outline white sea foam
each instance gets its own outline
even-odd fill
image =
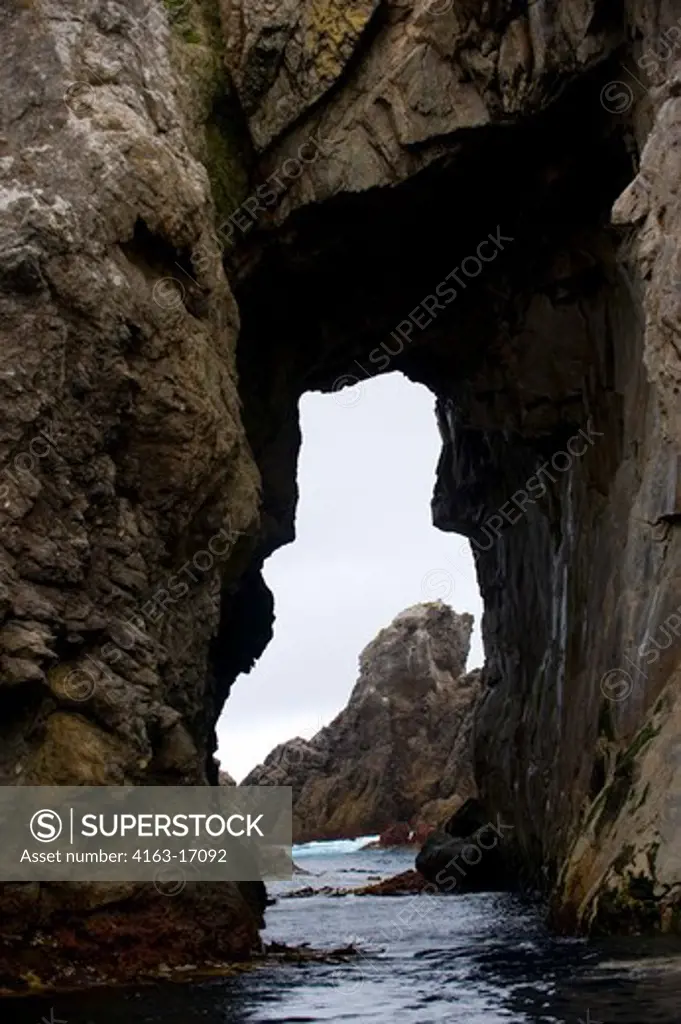
[[[293,856],[294,860],[310,856],[320,857],[327,856],[339,856],[354,853],[370,842],[378,841],[379,835],[361,837],[354,839],[327,841],[317,841],[293,846]]]

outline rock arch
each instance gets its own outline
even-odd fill
[[[3,458],[0,599],[0,776],[7,782],[215,782],[213,727],[233,679],[264,648],[271,624],[271,599],[258,574],[264,556],[292,537],[299,394],[394,366],[435,392],[444,444],[433,508],[437,525],[473,536],[484,603],[488,693],[478,724],[479,777],[489,806],[513,822],[527,875],[554,892],[557,918],[572,928],[678,927],[674,759],[679,649],[653,644],[660,628],[678,629],[679,455],[676,144],[679,124],[673,13],[656,2],[452,3],[447,0],[296,0],[276,6],[232,0],[171,5],[139,0],[129,8],[68,0],[54,19],[39,5],[5,7],[0,26],[10,46],[0,74],[9,101],[3,127],[1,301],[7,336],[0,373]]]

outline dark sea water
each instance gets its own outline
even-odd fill
[[[424,1024],[555,1024],[681,1024],[681,943],[675,940],[610,940],[598,943],[555,937],[544,927],[541,910],[507,894],[475,894],[460,896],[305,898],[283,899],[269,909],[266,939],[330,949],[355,942],[362,955],[347,964],[296,964],[269,966],[229,979],[188,986],[161,985],[135,991],[103,992],[0,1003],[0,1024],[241,1024],[310,1022]],[[413,866],[413,855],[406,852],[364,851],[350,844],[313,844],[295,851],[296,862],[312,875],[272,885],[273,895],[304,886],[355,887]]]

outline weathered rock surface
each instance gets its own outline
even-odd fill
[[[129,984],[133,981],[189,980],[206,967],[221,969],[229,964],[248,960],[261,949],[258,928],[262,926],[265,897],[256,884],[194,883],[178,892],[178,877],[141,891],[140,885],[120,885],[117,900],[111,886],[82,884],[60,892],[56,886],[42,886],[40,914],[31,911],[31,918],[22,922],[23,946],[18,951],[16,938],[7,934],[9,925],[17,926],[17,918],[5,918],[0,943],[0,993],[35,994],[36,989],[61,989]],[[2,906],[11,906],[6,896]]]
[[[0,324],[0,780],[4,784],[201,784],[210,770],[216,697],[208,653],[218,627],[220,589],[235,578],[258,526],[259,478],[242,425],[234,370],[238,314],[212,235],[215,214],[208,174],[197,156],[205,146],[205,111],[195,102],[192,121],[185,117],[170,27],[163,6],[151,0],[123,4],[80,0],[1,4],[0,92]],[[74,889],[35,885],[4,893],[2,927],[11,935],[44,922],[63,905],[93,914],[85,946],[93,969],[115,969],[106,932],[127,943],[132,977],[137,945],[140,963],[172,944],[190,963],[212,944],[215,957],[244,956],[259,943],[257,928],[263,906],[253,913],[236,886],[212,887],[221,909],[210,927],[192,923],[207,916],[188,889],[169,909],[153,886],[143,900],[105,886]],[[220,89],[219,60],[205,44],[194,46],[205,77]],[[160,911],[167,912],[162,940],[145,950]],[[103,964],[96,963],[99,933]]]
[[[434,832],[427,838],[416,858],[416,868],[421,875],[443,892],[501,891],[513,888],[518,882],[518,866],[514,863],[512,837],[513,828],[500,821],[494,822],[487,818],[483,807],[477,799],[469,798],[440,829]]]
[[[320,896],[339,898],[352,895],[357,896],[375,895],[380,896],[404,896],[428,891],[432,893],[437,892],[437,887],[426,879],[419,871],[411,869],[396,875],[385,878],[360,887],[348,888],[325,886],[318,888],[310,886],[300,889],[282,893],[278,898],[283,900],[309,898]]]
[[[298,434],[287,390],[334,390],[377,372],[400,369],[436,393],[443,447],[433,508],[436,525],[471,537],[485,604],[486,694],[476,725],[476,777],[488,810],[514,825],[518,857],[536,885],[553,892],[557,920],[567,928],[678,929],[680,871],[674,798],[681,781],[665,730],[653,725],[653,716],[674,717],[680,683],[681,430],[677,236],[681,212],[677,186],[681,116],[678,12],[666,2],[631,0],[622,7],[604,2],[510,5],[413,2],[380,4],[365,28],[338,29],[338,57],[353,40],[354,50],[336,81],[303,110],[303,93],[289,92],[285,117],[278,118],[281,84],[258,86],[256,106],[245,108],[259,156],[259,181],[285,180],[277,201],[253,213],[259,228],[239,245],[232,271],[243,320],[238,352],[247,427],[263,477],[268,544],[292,538]],[[665,762],[668,805],[652,799],[646,785],[652,765]],[[315,4],[299,1],[280,15],[293,34]],[[244,66],[260,45],[256,35],[240,39],[232,66]],[[295,350],[287,371],[263,371],[283,346]],[[274,46],[285,64],[292,57],[284,31]],[[621,784],[621,763],[629,764],[630,784]],[[327,6],[341,26],[340,3]]]
[[[0,118],[0,316],[4,327],[0,371],[0,776],[6,782],[213,782],[214,723],[236,674],[249,668],[271,635],[272,600],[258,573],[264,556],[293,537],[299,398],[308,389],[334,390],[364,374],[399,368],[437,395],[443,447],[433,512],[437,525],[472,537],[485,604],[486,696],[476,727],[476,774],[487,808],[513,824],[519,857],[537,882],[553,893],[556,918],[568,929],[679,929],[678,795],[681,777],[675,742],[681,675],[679,635],[681,372],[679,277],[681,107],[677,9],[667,0],[597,0],[490,4],[477,0],[284,0],[191,0],[187,5],[150,0],[11,0],[0,8],[2,111]],[[81,914],[67,890],[22,897],[47,916],[60,900]],[[229,274],[243,326],[220,261],[218,236],[230,239]]]
[[[393,896],[405,896],[432,890],[433,886],[428,884],[428,880],[418,871],[412,869],[378,882],[353,890],[355,895]]]
[[[294,842],[323,838],[350,837],[380,833],[392,822],[417,820],[437,824],[475,792],[472,771],[471,728],[473,708],[479,695],[479,671],[465,673],[473,621],[471,614],[459,615],[440,601],[414,606],[401,613],[361,652],[359,677],[345,709],[308,742],[299,738],[279,746],[243,780],[243,785],[289,785],[293,787]]]

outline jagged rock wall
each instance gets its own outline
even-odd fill
[[[243,785],[279,785],[293,788],[294,842],[378,834],[396,821],[440,825],[476,792],[473,774],[471,731],[474,709],[480,693],[480,671],[465,673],[473,621],[469,614],[459,615],[440,601],[414,606],[399,614],[360,654],[358,680],[344,709],[309,741],[298,738],[279,745],[243,781]]]
[[[679,785],[671,740],[679,680],[679,368],[675,227],[680,212],[676,184],[678,13],[670,3],[505,4],[393,3],[364,8],[351,25],[339,4],[323,5],[336,58],[316,75],[306,64],[303,40],[320,7],[300,1],[272,14],[264,4],[241,14],[243,29],[229,55],[260,159],[260,180],[286,179],[275,205],[260,191],[242,221],[233,272],[244,320],[239,356],[247,426],[263,476],[271,542],[291,538],[295,495],[281,456],[294,462],[297,444],[287,393],[336,388],[383,370],[399,368],[437,393],[444,446],[434,504],[436,525],[472,536],[486,608],[487,695],[477,726],[477,778],[490,810],[513,822],[525,874],[554,893],[555,921],[572,929],[677,928],[678,879],[676,794]],[[283,343],[292,354],[285,372],[257,372]],[[667,795],[652,798],[650,772],[667,762]],[[507,240],[486,264],[478,247],[485,238]],[[274,318],[256,299],[264,290],[274,297]]]
[[[238,314],[215,247],[211,259],[194,257],[210,247],[214,214],[207,172],[192,156],[169,54],[169,25],[154,3],[137,3],[126,13],[120,5],[81,3],[3,8],[3,34],[11,48],[2,63],[7,97],[3,164],[3,289],[2,418],[3,617],[2,636],[3,698],[14,708],[24,704],[24,721],[3,714],[3,773],[21,781],[62,781],[59,759],[61,728],[104,745],[102,727],[128,741],[116,752],[111,744],[99,774],[84,758],[77,781],[111,783],[142,778],[167,743],[186,749],[186,762],[165,765],[187,782],[204,774],[207,643],[216,628],[221,569],[258,524],[259,477],[242,428],[233,368]]]
[[[213,235],[215,215],[208,173],[193,153],[206,149],[200,91],[209,92],[216,58],[202,20],[195,28],[192,121],[182,113],[190,97],[176,71],[185,39],[172,35],[164,7],[153,0],[118,3],[71,0],[11,2],[0,7],[2,122],[0,137],[0,318],[3,332],[0,361],[0,775],[3,784],[200,784],[216,774],[212,764],[214,697],[208,657],[219,619],[220,592],[247,562],[259,521],[259,477],[243,429],[234,373],[238,314]],[[121,918],[131,954],[126,968],[139,972],[147,961],[196,962],[207,954],[244,955],[257,942],[258,907],[251,911],[234,885],[210,890],[223,907],[219,919],[190,908],[190,894],[170,906],[152,886],[117,918],[110,910],[81,946],[94,971],[101,966],[92,947],[113,948]],[[3,889],[3,926],[14,936],[23,927],[48,923],[52,909],[120,904],[135,888],[27,886]],[[151,954],[143,947],[162,934],[169,949]],[[117,970],[115,956],[105,964],[104,980]],[[190,920],[220,921],[197,932]],[[166,916],[161,931],[151,923]]]

